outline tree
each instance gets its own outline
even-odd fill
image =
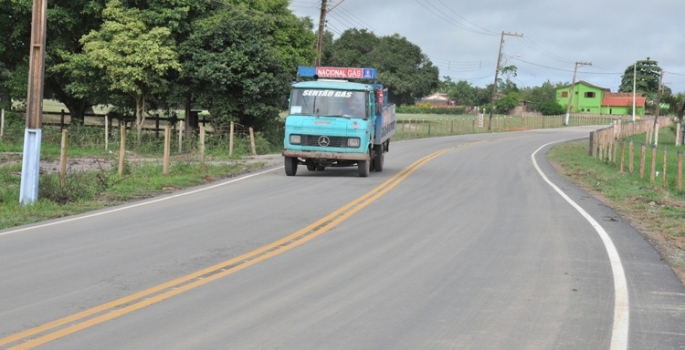
[[[556,88],[562,86],[565,84],[558,83],[555,85],[547,81],[540,86],[523,88],[520,92],[521,99],[527,101],[527,109],[533,111],[539,111],[546,115],[553,115],[562,114],[565,112],[548,114],[549,110],[556,104]],[[548,112],[542,112],[543,106],[545,104],[545,108]]]
[[[647,99],[648,100],[653,100],[658,94],[661,69],[658,65],[657,61],[652,60],[648,57],[647,59],[638,61],[633,65],[628,66],[623,74],[619,88],[619,92],[633,92],[633,82],[635,76],[636,78],[636,92],[642,92]]]
[[[94,66],[104,71],[108,80],[110,90],[122,92],[128,94],[136,101],[136,123],[138,140],[140,140],[143,124],[145,120],[145,107],[146,99],[150,94],[159,92],[168,89],[169,82],[165,77],[169,71],[180,69],[174,42],[171,37],[171,31],[165,27],[149,27],[145,21],[142,10],[124,8],[119,0],[112,0],[103,12],[104,23],[99,31],[93,31],[81,39],[85,53]]]
[[[501,92],[505,94],[508,94],[512,92],[518,92],[519,90],[517,86],[511,79],[517,77],[517,67],[513,65],[511,65],[500,68],[500,72],[501,76],[498,80],[498,92]],[[505,77],[507,79],[502,79],[501,77]]]
[[[457,105],[469,106],[473,106],[477,104],[476,99],[477,90],[473,87],[467,81],[461,80],[452,86],[448,93],[449,99],[454,100]]]
[[[415,100],[431,93],[438,87],[439,78],[439,71],[418,46],[397,34],[390,36],[379,37],[364,29],[347,29],[333,44],[333,55],[330,62],[323,62],[327,65],[349,67],[370,67],[378,69],[378,80],[389,89],[389,101],[398,104],[413,104]]]
[[[507,97],[498,99],[495,101],[495,111],[500,114],[508,114],[510,110],[518,106],[519,104],[519,96],[518,92],[510,92]]]
[[[199,104],[209,109],[214,122],[218,125],[225,125],[232,121],[262,129],[275,121],[278,117],[281,98],[287,91],[296,71],[295,65],[313,61],[314,55],[313,45],[315,38],[312,32],[307,30],[305,22],[293,17],[291,25],[307,32],[309,41],[305,40],[299,45],[297,53],[289,56],[285,50],[278,50],[284,41],[269,39],[281,35],[298,35],[279,33],[279,19],[265,13],[234,6],[230,6],[210,16],[195,22],[193,34],[180,46],[181,60],[183,64],[183,77],[190,81]]]

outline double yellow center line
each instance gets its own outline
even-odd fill
[[[312,224],[279,240],[247,253],[201,270],[142,291],[30,329],[0,339],[0,346],[22,341],[10,349],[29,349],[46,343],[154,304],[184,292],[203,285],[236,272],[294,248],[308,241],[321,235],[367,206],[399,184],[419,168],[431,160],[453,149],[447,148],[429,155],[415,162],[372,190]]]

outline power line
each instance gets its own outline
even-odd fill
[[[451,25],[472,33],[486,35],[490,36],[494,34],[487,32],[479,31],[462,24],[456,21],[442,13],[441,14],[441,9],[437,7],[433,4],[427,1],[426,3],[435,9],[430,8],[425,5],[417,0],[413,0],[418,4],[434,15]]]

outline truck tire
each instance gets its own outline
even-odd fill
[[[374,171],[378,172],[382,172],[383,170],[384,162],[384,158],[383,145],[375,145],[374,148]]]
[[[371,160],[366,160],[362,161],[358,161],[358,167],[359,177],[367,177],[369,176],[370,168],[370,164]]]
[[[308,161],[307,163],[306,161],[306,166],[308,171],[316,171],[317,169],[317,168],[316,164],[313,163]]]
[[[296,175],[297,171],[298,163],[297,158],[293,157],[284,157],[285,172],[287,176],[292,176]]]

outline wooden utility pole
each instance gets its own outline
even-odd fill
[[[658,97],[656,107],[656,111],[653,126],[653,130],[657,130],[656,129],[658,122],[658,118],[660,115],[660,106],[663,90],[663,79],[664,71],[665,70],[661,69],[660,78],[659,77]]]
[[[505,33],[504,30],[501,34],[501,39],[498,53],[498,57],[495,75],[492,94],[490,111],[488,123],[488,130],[491,130],[492,119],[493,117],[493,113],[495,106],[495,98],[497,90],[497,85],[498,75],[501,68],[500,66],[502,54],[502,48],[504,44],[504,36],[506,35],[510,36],[523,37],[523,34],[511,33]]]
[[[321,8],[319,26],[317,44],[316,46],[317,54],[315,62],[315,66],[320,66],[323,47],[323,40],[325,23],[327,11],[327,0],[321,0]]]
[[[570,90],[569,99],[567,106],[565,125],[569,125],[570,110],[574,93],[574,88],[577,70],[579,66],[588,65],[592,65],[592,63],[590,62],[576,62],[575,65],[573,77],[571,86]]]
[[[40,160],[41,136],[43,97],[45,52],[47,17],[47,0],[33,0],[29,68],[26,123],[20,192],[20,204],[25,205],[34,203],[38,198],[38,191]]]

